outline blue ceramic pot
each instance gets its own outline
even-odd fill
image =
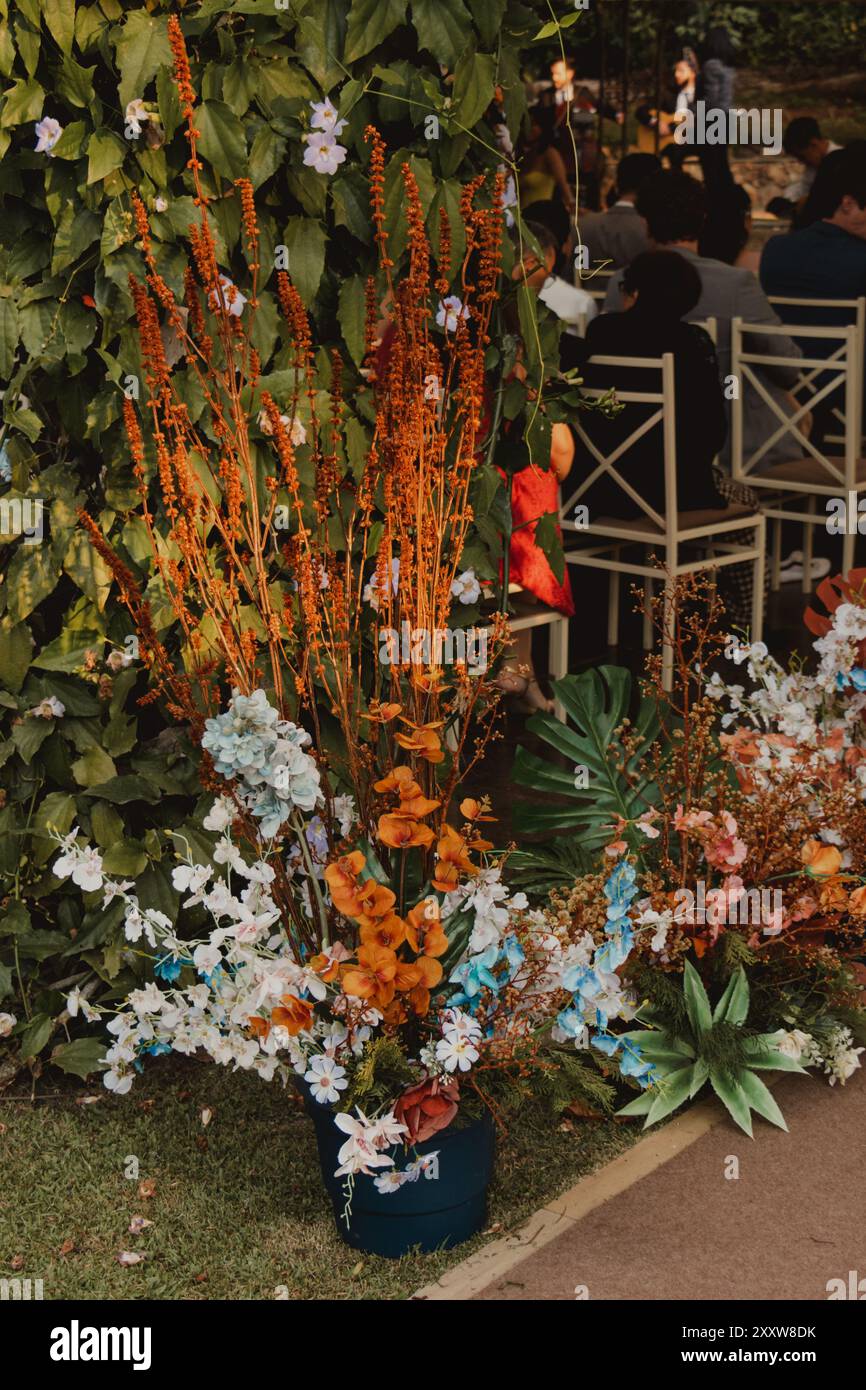
[[[487,1192],[492,1177],[495,1127],[489,1114],[462,1127],[447,1127],[430,1140],[406,1149],[400,1143],[389,1151],[396,1169],[401,1171],[428,1155],[427,1171],[389,1192],[380,1192],[375,1185],[375,1176],[391,1170],[379,1170],[374,1176],[356,1175],[347,1222],[344,1216],[347,1201],[346,1177],[334,1177],[339,1151],[347,1136],[335,1126],[333,1108],[314,1102],[304,1086],[306,1108],[314,1123],[324,1184],[332,1201],[337,1229],[342,1239],[354,1249],[396,1259],[415,1249],[424,1252],[452,1248],[478,1232],[485,1225]]]

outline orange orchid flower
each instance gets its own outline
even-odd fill
[[[282,1007],[274,1008],[271,1015],[271,1020],[274,1025],[283,1027],[291,1036],[295,1036],[310,1027],[313,1013],[313,1002],[302,1000],[291,994],[281,996]]]
[[[336,977],[339,971],[339,960],[326,953],[318,953],[309,960],[309,967],[326,982],[330,982]]]
[[[363,944],[358,951],[358,964],[344,969],[342,984],[346,994],[369,1000],[377,1007],[383,1007],[392,1001],[395,990],[394,982],[398,966],[397,958],[393,950],[373,944]]]
[[[848,904],[848,908],[850,912],[857,916],[866,916],[866,885],[857,888],[851,893]]]
[[[415,1014],[419,1017],[424,1017],[429,1010],[430,1004],[430,991],[424,985],[419,984],[408,994],[408,999]]]
[[[325,867],[324,876],[329,888],[334,905],[343,916],[354,917],[358,910],[358,889],[357,876],[365,866],[365,857],[362,851],[356,850]]]
[[[402,788],[410,784],[420,792],[411,768],[407,763],[394,768],[391,773],[373,784],[376,791],[384,793],[395,793],[402,796]],[[410,794],[414,795],[414,791]]]
[[[428,898],[411,910],[405,923],[407,940],[415,953],[428,957],[437,957],[443,955],[448,947],[448,939],[442,927],[439,904],[435,898]]]
[[[255,1015],[249,1017],[248,1021],[250,1029],[253,1035],[263,1040],[269,1035],[271,1028],[271,1022],[259,1016]]]
[[[406,938],[406,927],[401,918],[393,913],[361,926],[360,937],[363,944],[373,944],[396,951]]]
[[[399,732],[394,735],[395,741],[398,745],[431,763],[438,764],[444,760],[444,753],[441,749],[440,738],[436,731],[441,725],[442,721],[419,726],[404,718],[403,722],[411,729],[410,733]]]
[[[395,978],[395,989],[401,993],[408,993],[423,981],[423,973],[419,962],[411,963],[399,961]]]
[[[468,857],[468,848],[465,840],[452,826],[446,825],[437,846],[437,861],[434,877],[432,881],[433,887],[440,891],[447,892],[452,890],[459,884],[461,873],[474,874],[478,872],[477,868]]]
[[[378,822],[378,835],[381,842],[392,848],[406,848],[429,845],[435,838],[433,830],[426,826],[419,824],[413,817],[396,813],[389,813],[381,816]]]
[[[419,955],[415,963],[420,969],[420,981],[426,988],[431,989],[440,982],[443,976],[443,968],[439,961],[428,955]]]
[[[389,702],[381,703],[377,700],[371,700],[367,714],[368,719],[374,722],[386,723],[397,717],[401,711],[402,707],[399,703]]]
[[[808,874],[812,877],[829,877],[838,873],[842,863],[842,856],[839,850],[834,846],[825,844],[815,839],[809,839],[803,846],[801,852],[801,859]]]
[[[498,818],[488,814],[490,807],[489,798],[485,797],[481,801],[471,798],[465,798],[460,804],[459,810],[466,820],[474,822],[479,821],[493,822]]]
[[[397,899],[392,889],[371,879],[359,885],[357,894],[358,908],[356,919],[363,927],[390,914]]]

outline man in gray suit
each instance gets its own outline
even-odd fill
[[[754,273],[698,254],[698,242],[706,216],[706,199],[702,184],[683,172],[662,171],[643,184],[636,207],[646,221],[651,248],[674,249],[697,268],[702,282],[702,296],[688,320],[717,319],[717,352],[721,382],[726,387],[731,369],[731,320],[737,316],[749,323],[778,325],[782,322],[770,306]],[[799,376],[795,362],[803,353],[788,335],[762,335],[756,332],[747,337],[747,350],[792,359],[792,366],[767,367],[755,370],[767,392],[789,416],[794,410],[787,395]],[[751,385],[741,382],[738,387],[743,393],[743,452],[746,459],[775,433],[781,421]],[[762,472],[766,466],[802,457],[803,451],[798,442],[796,432],[788,431],[762,457],[758,466]],[[616,313],[621,307],[619,276],[613,276],[609,286],[603,310]],[[721,466],[730,472],[730,435],[720,459]]]
[[[596,262],[609,262],[607,269],[625,267],[639,254],[648,249],[646,224],[635,208],[635,204],[641,185],[661,170],[660,160],[651,154],[634,153],[625,156],[618,165],[616,183],[616,200],[606,212],[580,218],[581,241],[589,253],[590,266]]]

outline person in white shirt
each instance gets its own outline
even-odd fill
[[[783,146],[785,152],[803,165],[803,173],[784,189],[783,196],[791,202],[799,205],[807,198],[818,170],[825,156],[841,147],[822,135],[818,122],[814,117],[800,117],[791,121],[784,133]]]
[[[537,292],[539,299],[564,323],[566,334],[583,338],[588,323],[598,311],[596,302],[590,295],[554,273],[559,248],[554,233],[539,223],[529,222],[525,224],[545,257],[541,262],[529,246],[525,246],[523,259],[515,264],[512,274],[514,280],[522,279]]]

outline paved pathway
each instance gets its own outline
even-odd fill
[[[752,1142],[726,1118],[675,1157],[584,1216],[474,1296],[481,1300],[574,1300],[577,1286],[584,1286],[590,1299],[699,1299],[826,1300],[830,1279],[849,1281],[849,1271],[856,1271],[866,1300],[866,1074],[859,1072],[842,1089],[812,1076],[785,1076],[773,1090],[791,1131],[787,1134],[755,1118],[755,1138]],[[732,1157],[739,1161],[739,1178],[728,1178]]]

